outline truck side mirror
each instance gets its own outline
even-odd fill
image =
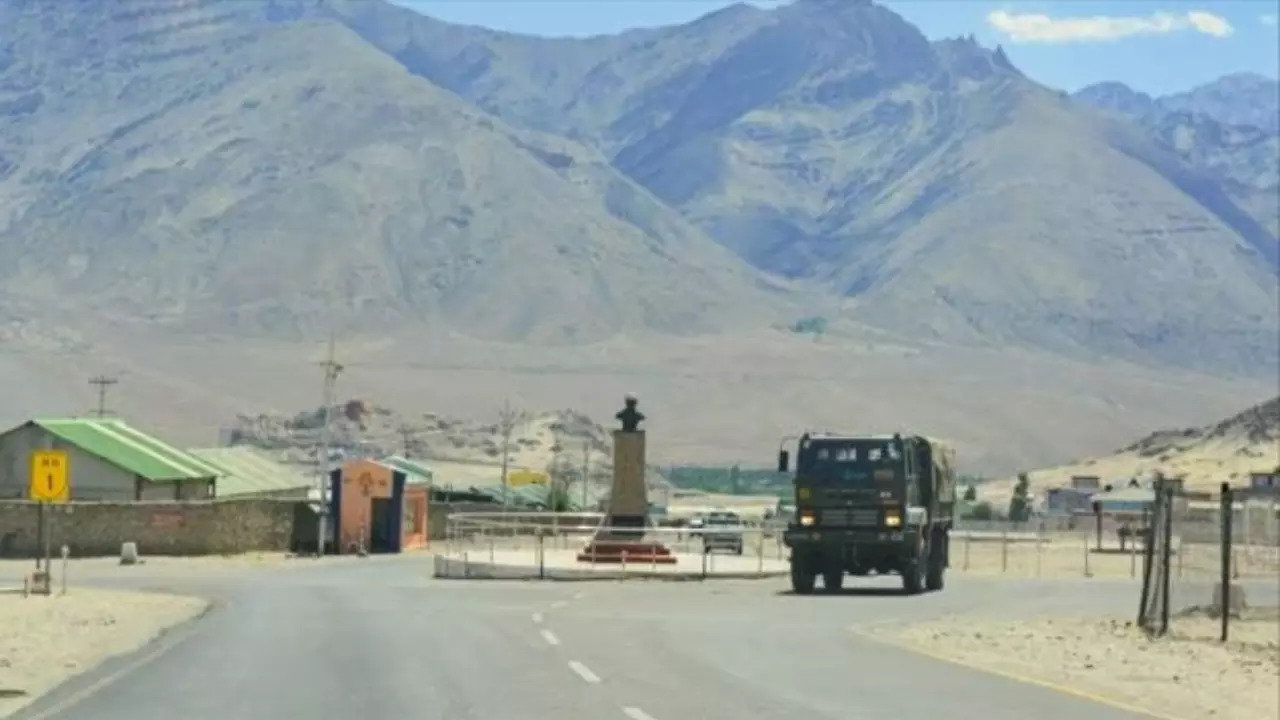
[[[787,473],[789,470],[789,452],[786,450],[780,450],[778,456],[778,473]]]

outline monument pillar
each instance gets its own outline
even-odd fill
[[[638,427],[645,417],[637,408],[637,400],[634,395],[628,394],[625,401],[625,408],[614,416],[622,423],[623,428],[613,431],[614,453],[613,480],[604,522],[591,541],[578,555],[579,562],[604,563],[620,563],[625,553],[627,562],[672,564],[677,560],[660,541],[654,538],[646,538],[649,532],[645,453],[646,443],[645,431]]]
[[[635,535],[643,535],[643,530],[648,524],[647,488],[645,481],[645,430],[613,430],[614,451],[613,480],[610,495],[609,511],[604,525],[614,530],[616,534],[624,534],[615,531],[636,528],[639,532]]]

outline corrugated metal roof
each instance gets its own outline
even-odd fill
[[[434,474],[430,467],[417,461],[396,455],[378,461],[382,464],[404,473],[406,485],[413,485],[432,484]]]
[[[185,480],[213,478],[221,474],[217,468],[190,454],[142,432],[117,419],[73,418],[69,419],[37,419],[32,422],[46,431],[86,452],[95,455],[149,481]]]
[[[216,496],[220,498],[254,494],[263,494],[310,488],[316,485],[316,479],[307,477],[294,469],[273,460],[253,448],[239,446],[215,448],[195,449],[188,451],[221,471],[216,486]]]

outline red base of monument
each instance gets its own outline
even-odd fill
[[[628,563],[655,564],[675,564],[677,560],[664,545],[658,542],[648,541],[604,540],[594,540],[577,555],[577,561],[582,562],[613,564]]]

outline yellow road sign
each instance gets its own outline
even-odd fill
[[[69,497],[68,470],[67,452],[55,450],[38,450],[32,452],[29,479],[29,500],[44,502],[66,502]]]
[[[544,485],[548,482],[546,474],[527,470],[513,470],[509,472],[507,477],[508,485],[512,487],[518,487],[528,485]]]

